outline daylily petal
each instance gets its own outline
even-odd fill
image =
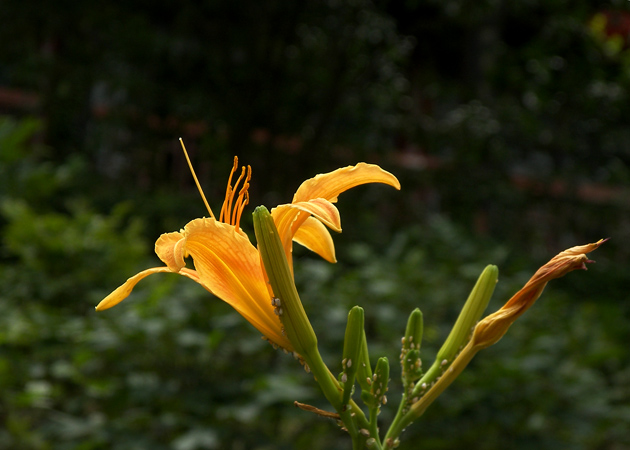
[[[116,305],[128,297],[137,283],[149,275],[156,273],[171,273],[172,271],[167,267],[158,267],[145,270],[128,279],[124,284],[120,286],[106,297],[96,306],[96,310],[99,311],[105,310]]]
[[[399,190],[401,185],[395,176],[376,165],[363,163],[360,163],[356,165],[338,169],[329,173],[324,174],[320,174],[302,183],[294,195],[293,202],[307,201],[314,198],[324,198],[332,202],[336,201],[339,194],[356,186],[368,183],[384,183],[394,187]]]
[[[341,232],[340,216],[336,207],[330,202],[322,198],[318,198],[302,202],[280,205],[272,209],[271,213],[280,236],[286,237],[288,233],[291,238],[297,229],[308,216],[312,215],[329,227],[335,231]],[[302,217],[301,221],[295,220],[298,216]]]
[[[317,198],[306,201],[290,203],[286,205],[287,207],[299,210],[313,216],[325,225],[337,232],[341,232],[341,227],[339,211],[331,202],[323,198]],[[293,233],[295,233],[299,227],[294,222],[291,227]]]
[[[184,255],[181,247],[182,247],[184,236],[179,232],[173,232],[171,233],[166,233],[161,235],[156,242],[155,247],[155,251],[158,256],[172,271],[176,272],[185,266]]]
[[[283,245],[287,259],[290,268],[292,268],[292,241],[297,231],[308,218],[312,215],[318,220],[322,222],[336,231],[341,232],[340,219],[338,209],[330,202],[322,198],[317,198],[308,201],[282,205],[272,209],[271,213]]]
[[[336,263],[335,250],[332,238],[327,228],[318,220],[312,217],[308,217],[295,233],[293,240],[301,245],[316,253],[329,262]]]
[[[270,298],[264,280],[258,252],[246,236],[236,231],[233,226],[208,218],[196,219],[187,224],[183,233],[185,240],[184,249],[193,259],[200,283],[209,291],[229,304],[265,336],[278,345],[289,350],[293,349],[287,338],[282,336],[280,320],[274,313]]]

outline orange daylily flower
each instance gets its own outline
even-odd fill
[[[238,160],[235,156],[220,216],[217,220],[200,190],[211,217],[191,220],[181,231],[161,235],[155,245],[155,252],[166,266],[147,269],[130,278],[97,305],[98,311],[107,309],[119,303],[127,297],[138,282],[149,275],[157,273],[176,273],[194,280],[210,292],[229,304],[257,329],[273,344],[293,352],[293,347],[282,331],[281,323],[272,306],[270,289],[266,281],[259,252],[239,226],[242,213],[249,200],[248,189],[251,176],[251,167],[243,168],[237,181],[232,186],[232,179],[238,168]],[[327,227],[337,232],[341,231],[339,212],[333,204],[340,193],[356,186],[368,183],[385,183],[400,190],[400,185],[395,176],[375,165],[360,163],[355,166],[350,166],[317,176],[304,182],[298,189],[291,203],[276,207],[271,211],[290,266],[292,268],[292,241],[297,242],[331,262],[335,262],[334,244]],[[186,268],[185,258],[191,256],[195,269]]]

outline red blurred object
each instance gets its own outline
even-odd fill
[[[618,10],[604,10],[599,13],[606,17],[606,25],[604,31],[607,37],[611,37],[617,35],[623,38],[624,42],[624,48],[630,47],[630,12]]]

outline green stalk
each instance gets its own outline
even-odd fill
[[[422,415],[426,409],[454,380],[470,361],[478,349],[473,350],[469,344],[460,351],[470,338],[472,331],[486,308],[496,285],[498,277],[498,268],[493,265],[488,265],[479,277],[446,340],[440,349],[433,364],[415,385],[409,394],[403,395],[402,403],[384,439],[385,447],[391,442],[398,438],[403,429],[414,420]]]
[[[353,449],[360,450],[365,443],[366,437],[361,434],[356,423],[368,424],[361,409],[351,400],[349,407],[344,407],[342,396],[343,389],[323,361],[317,347],[317,338],[305,312],[295,286],[278,232],[272,217],[268,210],[263,206],[259,206],[254,213],[254,228],[264,267],[275,296],[279,299],[282,312],[279,316],[281,320],[288,338],[315,377],[326,398],[339,414],[353,442]]]

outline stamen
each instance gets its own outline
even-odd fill
[[[251,178],[251,166],[247,165],[247,176],[243,185],[240,191],[234,208],[235,212],[234,223],[233,223],[236,228],[239,228],[240,221],[242,213],[245,207],[249,202],[249,194],[248,190],[249,186],[249,182]]]
[[[222,207],[219,220],[224,223],[230,224],[238,228],[244,207],[249,203],[249,195],[248,190],[250,185],[249,182],[251,178],[251,166],[242,167],[241,173],[232,187],[232,179],[238,167],[238,158],[235,156],[233,167],[228,180],[226,195]],[[238,186],[243,183],[238,192],[238,196],[235,198]]]
[[[229,201],[233,194],[232,192],[233,190],[231,185],[232,183],[232,179],[233,175],[238,167],[238,157],[235,155],[233,167],[229,176],[227,185],[226,194],[222,207],[219,220],[224,223],[228,223],[230,215],[229,206]]]
[[[183,142],[182,138],[179,138],[182,147],[188,164],[195,182],[206,207],[211,217],[216,220],[214,215],[209,205],[201,187],[190,160]]]
[[[241,173],[239,177],[235,183],[230,196],[227,208],[227,211],[225,223],[230,223],[228,224],[234,225],[233,220],[235,217],[233,206],[233,202],[236,190],[243,179],[246,172],[246,168],[242,167]]]

